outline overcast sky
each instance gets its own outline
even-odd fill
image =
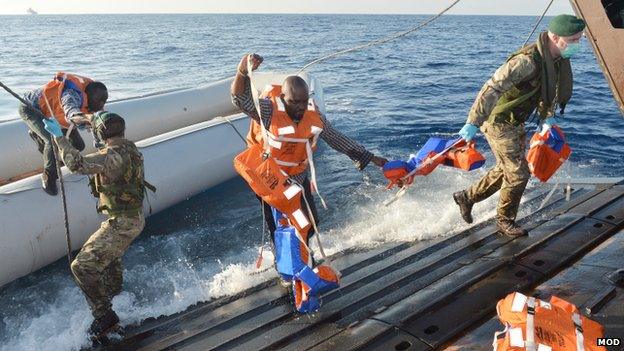
[[[86,0],[0,0],[0,14],[25,14],[27,8],[31,7],[42,14],[129,13],[334,13],[397,14],[423,14],[436,12],[450,4],[452,0],[388,0],[384,1],[374,0],[270,0],[266,1],[250,0],[144,0],[108,0],[102,1]],[[539,15],[550,0],[463,0],[448,14],[526,15]],[[555,0],[548,14],[573,13],[568,0]]]

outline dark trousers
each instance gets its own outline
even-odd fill
[[[19,107],[18,111],[20,116],[28,126],[31,131],[35,133],[39,140],[37,142],[43,144],[43,150],[42,150],[44,166],[44,171],[50,178],[58,178],[55,162],[56,162],[52,142],[52,137],[46,130],[41,115],[29,107],[22,104]],[[76,127],[74,128],[68,139],[73,146],[80,151],[84,150],[85,144]],[[62,129],[63,133],[66,133],[67,129]]]
[[[304,196],[310,206],[310,212],[312,213],[318,226],[319,220],[311,189],[310,181],[306,178],[302,185],[304,189]],[[271,206],[263,202],[261,198],[257,197],[264,206],[263,210],[264,210],[266,224],[269,231],[272,242],[274,242],[274,231],[276,230],[276,226],[274,218],[272,213]],[[302,197],[302,211],[305,213],[306,217],[309,217],[307,207]],[[309,240],[315,232],[313,226],[309,230],[307,238],[309,244]],[[311,224],[313,219],[308,218]]]

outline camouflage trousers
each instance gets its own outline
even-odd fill
[[[520,202],[530,176],[530,172],[525,154],[526,148],[526,132],[524,124],[517,126],[500,123],[491,123],[485,122],[481,128],[491,148],[496,159],[496,165],[492,168],[476,183],[466,190],[469,200],[476,202],[483,201],[500,190],[500,197],[497,208],[497,217],[500,219],[515,220],[517,215]]]
[[[122,291],[122,257],[132,242],[141,232],[145,224],[143,215],[131,217],[112,217],[102,223],[99,229],[87,240],[71,265],[71,269],[77,283],[85,295],[95,319],[101,318],[112,306],[111,299]]]

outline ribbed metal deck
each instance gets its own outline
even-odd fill
[[[566,203],[563,192],[556,193],[542,210],[523,218],[520,222],[531,231],[529,236],[512,239],[498,234],[492,223],[486,223],[449,237],[426,241],[388,245],[367,251],[349,251],[336,256],[334,262],[343,274],[340,288],[323,296],[323,305],[320,311],[309,316],[294,313],[289,294],[274,280],[255,287],[237,295],[200,304],[172,316],[148,320],[140,326],[129,328],[124,341],[108,348],[118,350],[416,350],[441,349],[455,343],[474,349],[491,349],[491,337],[484,337],[500,327],[493,318],[496,302],[512,291],[530,292],[536,287],[543,294],[559,291],[560,278],[550,279],[605,241],[616,241],[620,251],[605,253],[610,259],[608,265],[593,269],[591,264],[583,267],[583,275],[600,280],[606,271],[624,267],[624,234],[613,236],[624,228],[624,185],[608,184],[573,184],[572,200]],[[528,202],[536,204],[541,202],[547,189],[537,189],[530,194]],[[622,332],[624,322],[606,321],[608,332]],[[588,292],[578,300],[599,299],[592,292]],[[611,298],[622,299],[622,289],[615,288]],[[621,309],[612,311],[615,319],[624,318]],[[575,291],[573,278],[570,286],[569,291]],[[573,301],[583,305],[587,301]]]

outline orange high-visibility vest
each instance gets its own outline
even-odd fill
[[[42,94],[38,101],[40,109],[44,115],[55,118],[63,128],[68,128],[69,124],[66,119],[65,113],[61,104],[61,96],[64,88],[67,81],[71,81],[80,91],[82,94],[82,105],[80,109],[82,113],[88,113],[88,105],[87,96],[85,90],[87,85],[93,81],[92,79],[72,74],[62,72],[58,72],[50,82],[43,86]]]
[[[273,109],[270,128],[263,133],[261,124],[253,120],[247,138],[248,148],[234,158],[234,166],[237,172],[244,178],[255,194],[261,197],[266,203],[287,215],[291,222],[299,232],[303,238],[307,240],[307,233],[311,225],[308,215],[301,207],[303,188],[291,181],[290,176],[302,173],[308,167],[308,159],[311,157],[322,129],[323,123],[312,99],[310,99],[308,109],[299,123],[294,123],[286,112],[285,107],[281,99],[281,86],[272,86],[262,95],[271,99]],[[263,135],[267,136],[266,142]],[[313,186],[316,186],[313,179]]]
[[[270,99],[272,103],[272,111],[271,124],[267,131],[269,152],[276,162],[289,175],[296,175],[306,170],[307,166],[308,153],[306,149],[308,143],[313,152],[316,148],[316,144],[319,136],[323,129],[323,124],[313,100],[309,99],[308,108],[303,117],[298,123],[293,122],[286,112],[284,104],[281,98],[281,86],[273,85],[266,88],[261,97]],[[249,132],[247,136],[247,142],[249,146],[264,143],[260,123],[252,120]]]
[[[597,346],[597,339],[604,337],[604,330],[600,324],[581,315],[575,305],[554,296],[547,302],[515,292],[510,294],[505,298],[499,301],[497,305],[497,313],[500,320],[506,327],[504,331],[495,333],[493,345],[495,351],[593,351],[606,351],[606,348]]]

